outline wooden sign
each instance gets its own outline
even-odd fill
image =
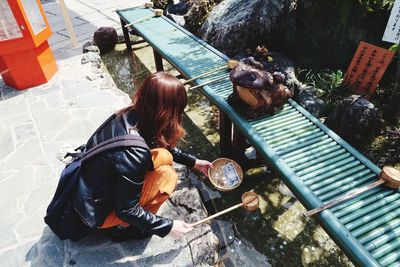
[[[396,0],[392,9],[391,12],[382,40],[385,41],[398,44],[400,40],[400,0]]]
[[[361,95],[370,95],[375,92],[377,86],[394,55],[394,52],[388,50],[365,42],[361,41],[346,73],[344,81],[353,88],[353,93]]]

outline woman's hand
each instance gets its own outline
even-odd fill
[[[195,165],[193,167],[199,171],[204,175],[207,177],[208,177],[208,172],[209,168],[212,168],[212,163],[206,160],[196,159]]]
[[[169,234],[170,235],[174,238],[177,239],[179,239],[183,237],[184,235],[194,229],[193,228],[190,224],[180,220],[175,220],[174,219],[172,228]]]

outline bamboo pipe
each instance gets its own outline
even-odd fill
[[[206,85],[219,81],[229,78],[230,77],[225,76],[224,77],[220,77],[213,80],[208,81],[202,84],[201,84],[188,88],[191,89],[189,90],[194,89],[205,86]]]
[[[154,13],[150,15],[143,17],[137,20],[125,25],[124,27],[127,28],[137,23],[153,17],[161,17],[163,14],[163,10],[161,9],[154,9]]]
[[[243,205],[246,210],[253,211],[257,209],[259,205],[259,201],[258,196],[256,193],[252,192],[245,192],[242,196],[242,203],[237,204],[229,208],[210,216],[195,223],[191,224],[192,228],[198,225],[206,222],[212,219],[224,214],[241,207],[242,207]]]
[[[190,78],[190,79],[183,82],[184,85],[200,78],[202,78],[210,75],[220,70],[229,69],[233,69],[238,63],[238,61],[236,60],[229,60],[226,66],[221,66],[214,69],[206,72],[194,77]]]
[[[153,8],[153,3],[151,2],[145,2],[144,6],[143,4],[144,8]],[[112,10],[112,12],[122,11],[127,10],[132,8],[134,7],[128,7],[130,8],[118,9]]]
[[[319,207],[306,212],[303,214],[308,218],[319,213],[324,210],[334,206],[358,195],[371,189],[379,186],[383,184],[391,188],[396,189],[400,188],[400,171],[390,166],[384,166],[379,176],[380,179],[371,184],[365,186],[358,189],[352,191],[329,202]]]

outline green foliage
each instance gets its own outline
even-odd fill
[[[318,97],[329,100],[329,99],[333,98],[335,94],[340,93],[345,86],[343,85],[344,73],[340,70],[333,71],[331,70],[327,70],[317,71],[310,69],[303,69],[298,71],[298,78],[305,83],[314,87],[316,91]]]
[[[365,7],[367,11],[371,12],[380,11],[387,11],[391,9],[393,7],[395,0],[357,0],[359,1],[361,5]]]
[[[166,5],[168,4],[168,0],[151,0],[152,3],[153,1],[154,7],[154,8],[161,9],[165,9]]]

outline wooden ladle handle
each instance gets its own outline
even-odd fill
[[[195,223],[191,224],[192,227],[194,227],[198,225],[208,221],[223,214],[227,213],[235,209],[242,207],[245,204],[241,203],[240,204],[236,204],[236,205],[222,211],[210,216]]]

